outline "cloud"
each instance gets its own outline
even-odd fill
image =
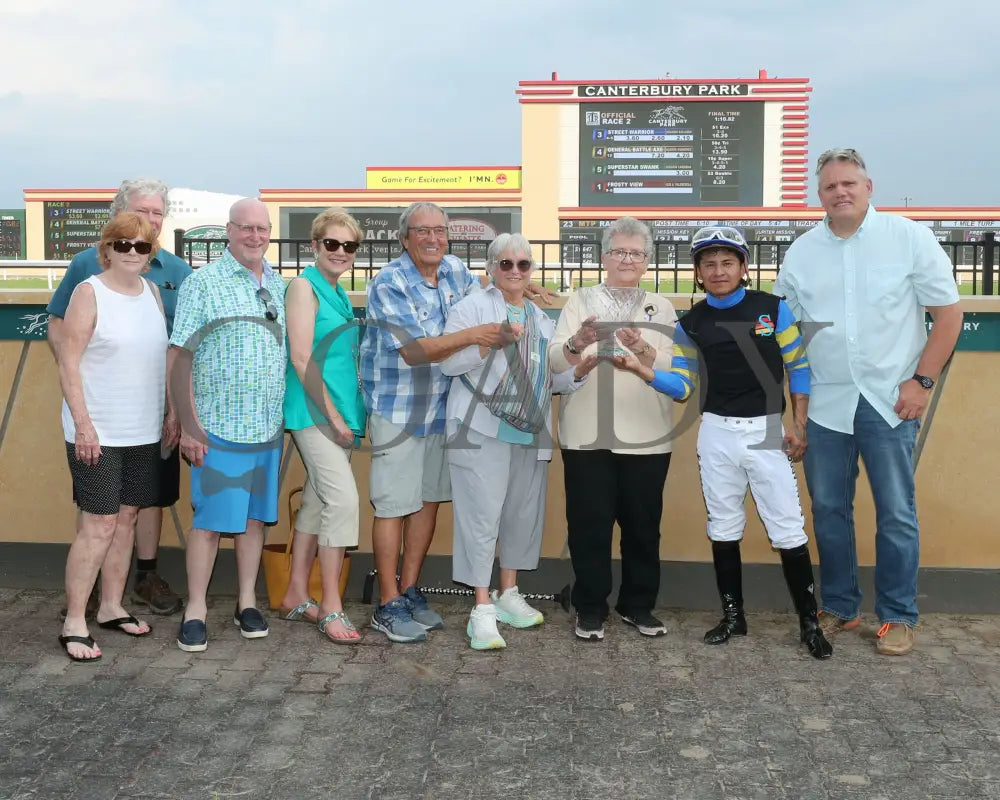
[[[1000,168],[981,156],[991,148],[985,133],[1000,126],[1000,112],[990,102],[998,74],[989,48],[969,47],[967,37],[942,34],[940,3],[914,0],[905,6],[846,0],[836,5],[780,1],[721,0],[712,6],[628,1],[614,6],[597,0],[508,0],[500,4],[431,0],[418,4],[389,0],[377,3],[316,0],[276,3],[259,0],[34,0],[6,4],[0,36],[0,152],[18,154],[0,167],[0,205],[19,204],[21,186],[115,185],[123,174],[152,173],[179,184],[244,194],[260,187],[352,187],[363,185],[365,165],[515,163],[520,159],[520,109],[514,92],[519,80],[547,79],[554,70],[564,79],[753,77],[762,66],[774,75],[812,78],[811,137],[813,149],[846,142],[863,147],[877,177],[884,164],[891,179],[879,182],[889,196],[926,194],[925,203],[1000,202],[990,187],[1000,185]],[[934,143],[949,154],[928,167],[935,177],[914,189],[912,165]],[[946,15],[957,22],[982,18],[982,2],[950,0]],[[969,106],[956,99],[963,96],[980,98]]]

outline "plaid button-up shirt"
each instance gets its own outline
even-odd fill
[[[380,415],[416,436],[444,433],[448,390],[451,379],[442,374],[438,364],[427,364],[410,367],[402,358],[399,349],[415,339],[442,335],[450,308],[468,294],[481,288],[480,282],[456,256],[446,255],[438,266],[437,286],[431,285],[419,272],[406,251],[400,258],[383,267],[367,287],[366,327],[361,346],[360,372],[369,414]]]
[[[228,441],[239,443],[261,443],[269,441],[283,432],[283,407],[286,351],[284,297],[285,283],[265,261],[261,283],[226,250],[222,257],[198,269],[181,284],[170,344],[192,351],[192,375],[195,409],[199,422],[206,431]],[[262,285],[270,293],[277,316],[275,321],[267,320],[265,303],[257,294]]]

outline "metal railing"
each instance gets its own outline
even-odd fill
[[[574,241],[536,240],[531,242],[537,263],[534,280],[563,291],[598,282],[603,278],[603,268],[600,262],[600,243],[596,240]],[[999,256],[995,233],[988,231],[980,242],[941,242],[952,263],[954,277],[964,294],[991,295],[995,293],[995,272]],[[693,291],[693,271],[687,242],[657,241],[644,280],[655,292],[682,293]],[[380,268],[401,254],[401,246],[397,241],[365,240],[357,251],[354,270],[342,280],[346,290],[362,290]],[[758,288],[770,288],[792,241],[758,240],[750,242],[751,260],[749,267],[752,284]],[[279,248],[278,270],[284,275],[297,275],[314,260],[309,241],[300,239],[271,239]],[[197,266],[219,256],[226,245],[226,239],[185,239],[183,229],[175,232],[175,253]],[[460,257],[475,273],[485,270],[486,242],[457,240],[449,242],[449,252]]]
[[[579,241],[536,240],[531,242],[537,266],[533,279],[551,288],[564,291],[599,282],[603,277],[599,242],[595,240]],[[987,232],[979,242],[940,242],[952,264],[953,275],[963,295],[998,295],[996,274],[1000,251],[995,232]],[[693,272],[687,242],[657,241],[643,284],[654,291],[666,293],[685,293],[693,291]],[[357,251],[354,270],[341,280],[345,289],[359,291],[386,264],[400,255],[402,246],[396,241],[366,240]],[[769,289],[792,242],[787,241],[760,240],[750,242],[751,259],[749,267],[752,286]],[[68,260],[0,260],[0,281],[41,278],[50,290],[62,279]],[[196,268],[220,256],[227,243],[225,239],[185,238],[183,229],[176,229],[174,252]],[[271,239],[272,243],[279,245],[279,258],[276,267],[286,277],[297,275],[313,261],[310,242],[300,239]],[[450,241],[449,251],[460,258],[476,273],[484,272],[487,243],[480,241]]]

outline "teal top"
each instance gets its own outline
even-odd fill
[[[501,419],[497,436],[499,441],[510,444],[531,445],[534,441],[534,434],[519,430]],[[508,303],[506,306],[508,321],[513,323],[526,324],[526,310],[522,307],[518,307]]]
[[[322,373],[325,385],[335,407],[351,430],[359,437],[365,434],[366,416],[364,400],[359,383],[357,363],[360,333],[360,325],[355,318],[350,300],[341,286],[332,286],[316,266],[309,266],[299,276],[309,282],[318,301],[313,344],[313,360],[316,365],[322,364]],[[299,430],[328,422],[322,409],[308,396],[289,358],[286,371],[286,389],[284,403],[285,428],[289,430]]]

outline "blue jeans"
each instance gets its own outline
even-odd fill
[[[805,474],[812,503],[813,524],[820,558],[822,610],[844,620],[854,619],[859,615],[861,602],[855,533],[854,504],[859,455],[864,461],[876,508],[875,612],[881,622],[915,626],[918,618],[916,599],[919,558],[919,531],[916,511],[913,457],[919,420],[906,420],[893,429],[862,395],[855,413],[853,434],[845,434],[824,427],[809,419],[807,427],[808,446],[804,459]]]

